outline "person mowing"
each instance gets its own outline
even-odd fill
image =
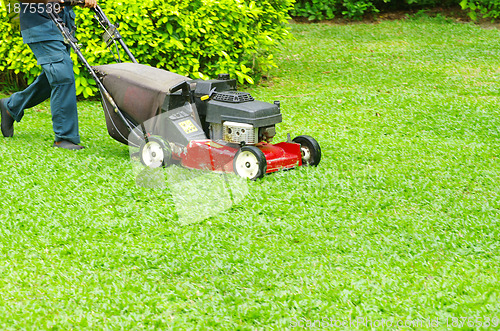
[[[25,90],[15,93],[8,98],[0,99],[1,121],[1,130],[4,137],[12,137],[14,133],[14,121],[20,122],[24,115],[24,111],[37,105],[50,98],[50,103],[53,127],[55,138],[53,146],[71,150],[79,150],[85,148],[80,143],[75,82],[73,70],[73,63],[70,56],[70,47],[65,43],[62,35],[54,23],[47,14],[48,10],[60,9],[59,15],[71,31],[75,29],[75,14],[71,7],[64,7],[57,5],[65,1],[25,1],[15,6],[9,6],[10,10],[17,9],[20,15],[20,23],[23,42],[29,46],[37,60],[38,65],[42,66],[42,73]],[[85,0],[84,7],[95,8],[98,0]]]

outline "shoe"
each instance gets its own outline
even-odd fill
[[[65,148],[63,149],[74,150],[80,150],[85,148],[85,147],[71,142],[66,140],[62,140],[60,141],[55,141],[52,147]]]
[[[12,137],[14,133],[14,126],[13,128],[14,121],[13,117],[8,113],[8,109],[6,105],[6,99],[0,99],[1,121],[1,130],[4,137]]]

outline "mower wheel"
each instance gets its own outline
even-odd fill
[[[251,180],[255,180],[264,176],[266,172],[267,168],[267,162],[264,153],[258,148],[254,146],[243,146],[236,154],[233,161],[233,168],[235,173],[241,177],[246,178]]]
[[[156,136],[149,137],[147,142],[145,141],[141,144],[139,153],[140,155],[140,159],[142,164],[150,168],[157,168],[166,166],[170,163],[172,154],[168,145],[162,137]]]
[[[297,143],[301,145],[302,165],[307,166],[316,166],[320,163],[321,157],[321,149],[319,143],[313,138],[304,134],[293,139],[293,142]]]

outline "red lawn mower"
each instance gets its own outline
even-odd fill
[[[67,41],[94,79],[101,92],[107,127],[110,136],[119,142],[139,148],[139,158],[146,167],[155,168],[176,163],[188,168],[224,172],[233,172],[242,177],[254,180],[272,172],[302,166],[317,166],[321,159],[321,148],[314,138],[304,135],[276,144],[271,143],[276,133],[275,125],[282,121],[279,102],[269,103],[255,100],[249,93],[237,91],[237,82],[226,74],[219,75],[215,80],[195,80],[167,71],[139,64],[124,42],[115,25],[110,22],[98,5],[94,10],[96,19],[105,31],[103,39],[110,46],[116,46],[117,63],[92,67],[81,52],[76,40],[55,11],[48,13]],[[122,47],[132,63],[121,63],[118,44]],[[80,1],[69,1],[66,5],[79,5]]]

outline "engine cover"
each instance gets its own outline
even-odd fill
[[[282,118],[279,105],[255,100],[249,93],[236,90],[236,80],[232,79],[217,79],[219,80],[196,81],[195,97],[197,109],[202,120],[206,124],[205,129],[210,125],[222,125],[225,121],[250,124],[255,128],[267,127],[272,126],[281,122]],[[200,98],[204,96],[210,96],[209,101],[202,101]]]
[[[206,114],[206,121],[210,123],[216,123],[221,124],[226,121],[249,124],[257,128],[271,126],[281,122],[282,118],[279,107],[277,105],[255,100],[237,103],[226,101],[219,101],[213,99],[208,102]]]

